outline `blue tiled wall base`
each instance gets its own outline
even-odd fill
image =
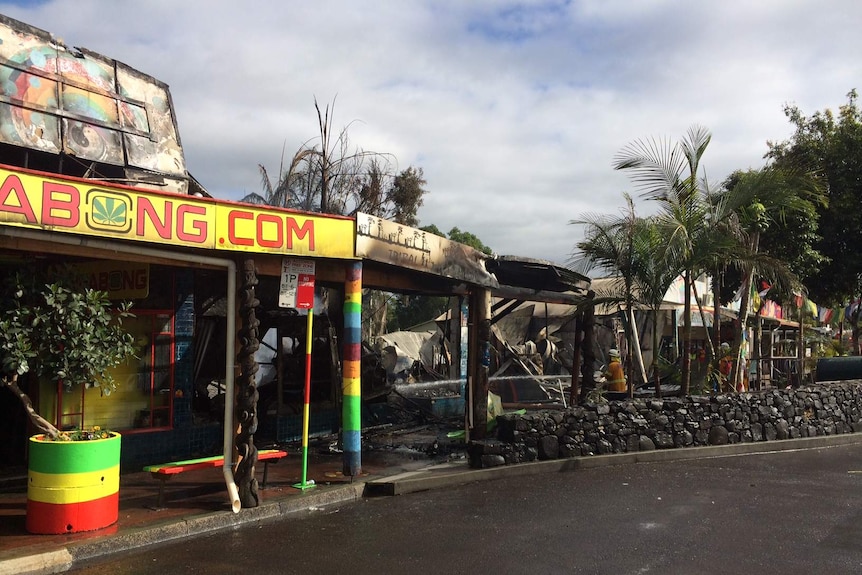
[[[122,435],[121,466],[123,472],[140,471],[143,466],[153,464],[221,454],[223,441],[222,426],[217,422],[196,425],[191,428],[162,432]]]
[[[260,435],[273,438],[278,442],[289,442],[302,441],[302,415],[280,415],[273,417],[269,417],[261,423]],[[309,437],[329,435],[337,432],[339,419],[335,410],[323,410],[310,413],[309,426]]]

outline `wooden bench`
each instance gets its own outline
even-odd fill
[[[200,469],[222,467],[224,463],[224,456],[214,456],[210,457],[145,466],[144,471],[149,472],[155,478],[160,480],[158,498],[156,509],[164,509],[164,487],[167,480],[179,474],[189,471]],[[264,463],[264,469],[261,488],[266,489],[268,473],[268,466],[270,462],[274,463],[287,456],[287,452],[273,449],[258,451],[257,461]]]

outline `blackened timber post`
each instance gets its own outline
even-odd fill
[[[595,375],[594,377],[595,365],[595,335],[594,331],[595,321],[595,308],[594,304],[591,300],[587,305],[584,310],[582,326],[583,336],[583,340],[581,346],[583,361],[581,368],[582,382],[580,388],[580,399],[582,403],[586,398],[587,394],[596,388]],[[591,289],[586,297],[590,300],[594,299],[595,294]]]
[[[469,313],[471,320],[469,324],[469,337],[470,347],[468,355],[468,367],[472,413],[472,426],[470,430],[470,437],[477,439],[485,438],[487,434],[487,424],[490,354],[491,302],[491,294],[489,290],[482,288],[476,288],[470,295]]]
[[[259,348],[259,330],[260,322],[256,316],[256,309],[260,303],[256,296],[256,287],[259,283],[254,259],[245,259],[239,272],[240,276],[238,284],[239,311],[241,326],[238,332],[240,348],[237,355],[240,372],[236,380],[236,412],[238,428],[235,443],[238,455],[238,462],[235,473],[235,478],[242,507],[246,508],[257,507],[259,503],[258,486],[255,471],[258,455],[254,441],[254,437],[258,424],[257,408],[258,392],[256,386],[256,374],[259,368],[254,356]],[[228,402],[234,398],[225,398]],[[224,424],[231,425],[231,421]]]
[[[582,357],[581,345],[583,340],[582,327],[584,323],[583,318],[584,312],[582,311],[577,314],[575,322],[575,336],[573,350],[573,356],[571,370],[571,382],[569,402],[569,406],[574,406],[579,404],[580,373],[581,356]]]

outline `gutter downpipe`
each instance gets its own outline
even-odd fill
[[[236,293],[236,263],[230,259],[219,258],[181,253],[173,253],[141,246],[129,246],[111,241],[18,228],[12,230],[0,225],[0,236],[46,241],[85,248],[89,247],[100,250],[147,256],[155,258],[226,268],[227,274],[226,346],[225,377],[225,396],[223,448],[223,473],[233,513],[240,513],[241,503],[232,471],[234,402],[227,399],[233,398],[235,385],[234,370],[236,327],[236,299],[230,295]]]

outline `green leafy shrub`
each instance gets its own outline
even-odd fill
[[[132,316],[130,302],[125,302],[114,308],[106,293],[89,288],[79,288],[72,274],[66,268],[46,274],[23,272],[8,274],[0,291],[0,367],[3,384],[11,388],[23,402],[34,424],[51,438],[58,438],[59,431],[35,412],[29,399],[17,386],[17,377],[29,371],[41,380],[64,385],[67,389],[86,384],[98,385],[103,395],[107,395],[118,386],[109,371],[135,355],[134,337],[123,329],[122,320]]]

